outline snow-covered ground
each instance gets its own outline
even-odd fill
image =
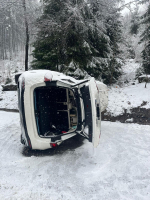
[[[92,145],[86,140],[84,140],[82,145],[76,149],[58,150],[52,154],[51,151],[44,151],[42,156],[38,156],[36,152],[31,153],[32,157],[28,157],[23,154],[24,147],[20,142],[20,137],[19,114],[0,111],[0,199],[9,200],[84,200],[88,199],[93,200],[150,200],[150,147],[149,143],[150,139],[150,126],[139,125],[135,124],[126,124],[107,122],[102,122],[102,133],[100,143],[97,149],[93,149]],[[62,144],[59,148],[61,149]]]
[[[22,71],[24,71],[24,57],[23,53],[19,52],[21,53],[13,60],[12,61],[8,60],[0,60],[0,108],[11,109],[18,109],[18,103],[17,92],[15,91],[4,92],[3,93],[1,84],[5,84],[7,78],[8,78],[12,81],[11,83],[15,84],[15,73]]]
[[[126,109],[128,110],[126,111],[130,113],[130,109],[140,106],[141,108],[145,108],[150,109],[150,83],[147,84],[147,88],[145,88],[145,83],[137,83],[134,85],[130,85],[125,87],[121,87],[117,86],[116,88],[114,87],[112,87],[109,91],[108,99],[109,99],[108,103],[107,112],[111,113],[112,116],[117,116],[123,113],[125,108]],[[145,104],[142,106],[143,102]]]
[[[17,91],[12,91],[4,92],[3,93],[2,88],[0,85],[0,108],[13,109],[18,109],[18,102]]]
[[[139,64],[137,63],[132,59],[131,59],[126,62],[127,63],[123,66],[123,70],[124,74],[120,79],[118,82],[118,84],[113,85],[110,89],[109,87],[108,96],[108,103],[107,112],[111,114],[113,116],[117,116],[124,113],[124,109],[126,109],[130,114],[130,109],[140,106],[142,107],[140,108],[145,108],[150,109],[150,83],[147,83],[147,87],[145,89],[145,83],[138,83],[137,79],[135,82],[135,74],[138,67],[139,69]],[[144,102],[144,106],[142,106],[143,104]]]
[[[24,71],[24,55],[21,51],[20,54],[12,60],[0,60],[0,83],[3,83],[4,84],[7,78],[10,78],[14,84],[15,81],[14,78],[16,72],[17,74],[18,70],[20,73],[20,71]],[[29,58],[30,60],[30,57]]]

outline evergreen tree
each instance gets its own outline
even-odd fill
[[[118,78],[121,74],[122,59],[121,56],[122,51],[119,46],[122,42],[122,24],[120,20],[120,14],[116,12],[115,13],[114,15],[113,13],[113,17],[110,17],[110,15],[107,19],[107,35],[109,36],[110,40],[110,45],[112,52],[111,57],[110,55],[109,65],[108,65],[110,70],[109,79],[107,77],[107,81],[108,83],[108,79],[110,84],[116,82]]]
[[[133,12],[131,17],[132,17],[131,21],[130,32],[132,34],[138,34],[138,31],[140,24],[139,22],[140,20],[138,9],[139,9],[138,4],[135,8],[134,12]]]
[[[44,12],[42,16],[38,21],[38,27],[40,30],[37,40],[34,44],[35,49],[33,52],[33,56],[36,58],[33,62],[33,68],[48,68],[53,70],[62,71],[68,71],[66,66],[70,66],[69,65],[72,61],[75,69],[78,65],[78,67],[82,68],[87,65],[91,57],[89,47],[86,43],[84,37],[85,29],[83,14],[84,5],[84,1],[80,0],[76,1],[72,0],[72,1],[65,0],[63,1],[59,0],[55,0],[49,1],[50,0],[45,0]]]
[[[44,0],[44,6],[43,15],[38,19],[37,24],[39,31],[36,41],[34,44],[35,49],[33,52],[34,60],[32,64],[33,68],[44,68],[63,72],[69,75],[74,76],[77,78],[84,78],[85,75],[93,76],[99,80],[103,79],[107,83],[113,83],[120,75],[120,71],[121,65],[118,61],[119,47],[118,42],[120,42],[121,34],[121,25],[118,19],[118,15],[115,9],[115,5],[112,0],[105,1],[103,0],[91,0],[87,2],[83,0]],[[110,5],[107,3],[110,2]]]
[[[150,74],[150,5],[149,3],[147,10],[143,16],[142,17],[142,22],[145,26],[145,30],[143,32],[141,36],[141,41],[139,42],[144,42],[144,50],[142,52],[142,57],[143,61],[142,66],[144,70],[144,71],[146,74]]]
[[[119,47],[121,42],[122,42],[122,25],[120,19],[120,15],[117,11],[116,6],[116,1],[108,0],[107,1],[103,0],[89,0],[94,17],[95,16],[98,23],[100,27],[100,30],[104,30],[103,38],[105,42],[105,46],[101,45],[99,47],[103,50],[104,56],[100,56],[99,58],[95,57],[96,58],[96,62],[95,63],[97,67],[97,68],[100,72],[99,76],[102,78],[105,83],[110,84],[116,82],[116,81],[121,74],[121,69],[122,63],[120,57],[121,51]]]

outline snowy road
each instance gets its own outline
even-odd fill
[[[150,126],[131,124],[126,124],[106,122],[102,122],[102,133],[100,143],[97,149],[94,150],[91,144],[85,140],[78,139],[74,139],[63,148],[63,144],[55,151],[50,150],[46,151],[40,151],[26,152],[20,141],[19,113],[9,113],[0,111],[0,199],[7,200],[88,200],[150,200]]]

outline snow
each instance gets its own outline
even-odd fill
[[[45,78],[51,81],[53,77],[52,73],[50,72],[49,72],[45,74],[44,78]]]
[[[15,84],[15,74],[19,74],[17,73],[24,71],[24,55],[21,51],[18,56],[11,61],[9,60],[0,60],[0,84],[6,84],[5,83],[7,78],[10,78],[12,80],[11,84]],[[3,92],[2,90],[2,86],[0,85],[0,108],[11,109],[18,109],[18,102],[17,91],[11,91]],[[31,59],[30,56],[29,58]]]
[[[139,76],[141,78],[145,77],[150,78],[150,75],[145,75],[147,74]]]
[[[31,200],[35,199],[42,200],[84,200],[88,199],[95,200],[150,200],[150,148],[149,142],[150,140],[150,126],[140,125],[131,123],[133,119],[127,119],[126,124],[107,122],[102,121],[102,127],[100,144],[96,149],[86,140],[79,139],[79,140],[74,139],[68,140],[70,143],[60,145],[58,149],[54,150],[38,151],[31,151],[27,154],[25,148],[20,142],[20,137],[21,131],[18,113],[4,112],[0,111],[0,199],[8,200]],[[114,116],[122,114],[126,108],[128,112],[134,107],[150,108],[150,83],[147,83],[147,88],[145,88],[145,83],[139,83],[134,80],[136,70],[140,65],[131,59],[126,62],[123,68],[124,75],[120,79],[117,84],[115,84],[109,88],[107,112]],[[0,108],[17,109],[18,105],[16,91],[2,92],[2,88],[0,85]]]
[[[137,79],[135,82],[135,78],[136,70],[140,67],[139,63],[135,63],[135,60],[129,58],[123,68],[124,75],[122,76],[118,82],[118,84],[116,84],[109,88],[108,95],[108,103],[107,112],[111,114],[113,116],[117,116],[123,114],[125,109],[126,109],[129,114],[131,112],[129,111],[133,108],[140,106],[140,107],[149,109],[150,107],[150,83],[147,83],[147,87],[145,89],[145,83],[138,83]],[[142,106],[143,102],[146,102],[146,105]]]
[[[15,73],[16,75],[19,71],[20,72],[24,71],[24,56],[22,52],[20,52],[18,56],[12,60],[0,60],[0,83],[5,83],[6,79],[6,78],[10,78],[11,79],[14,84],[15,82],[15,78],[14,80]],[[29,59],[31,59],[30,56]]]
[[[132,117],[131,119],[128,119],[124,122],[133,122],[134,120]]]
[[[3,93],[2,88],[0,85],[0,100],[1,98],[0,103],[0,108],[13,109],[18,109],[18,100],[17,91],[10,91],[4,92]]]
[[[123,67],[123,72],[124,74],[125,75],[121,76],[120,81],[126,82],[127,80],[127,82],[134,81],[136,73],[136,71],[140,66],[140,64],[133,59],[130,59],[126,60],[126,61]]]
[[[73,149],[69,148],[63,149],[63,144],[53,153],[50,151],[33,151],[29,157],[22,152],[26,151],[20,141],[19,113],[0,112],[0,167],[0,199],[11,200],[31,200],[35,199],[44,200],[83,200],[87,199],[96,200],[121,200],[150,200],[150,169],[149,165],[150,161],[150,148],[149,144],[150,136],[150,126],[133,124],[126,124],[107,122],[102,122],[102,133],[100,143],[97,149],[93,150],[92,144],[85,140],[77,147]]]
[[[116,116],[122,114],[124,111],[124,109],[127,109],[128,112],[130,112],[130,109],[140,106],[143,108],[150,108],[150,85],[148,82],[147,87],[146,89],[145,87],[145,83],[141,83],[139,84],[131,85],[123,88],[119,87],[119,86],[115,88],[115,87],[110,89],[109,91],[108,98],[108,103],[107,112],[110,112],[112,116]],[[141,106],[144,100],[145,101],[148,103],[144,106]]]

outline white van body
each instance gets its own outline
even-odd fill
[[[97,82],[93,77],[89,80],[77,80],[69,76],[64,75],[64,74],[48,70],[34,70],[22,73],[17,81],[18,83],[18,102],[20,115],[21,127],[21,142],[32,149],[38,149],[42,150],[54,147],[60,144],[65,140],[79,134],[86,138],[91,142],[92,142],[94,147],[98,146],[100,137],[101,129],[101,111],[105,110],[108,101],[107,90],[107,86],[100,82]]]

